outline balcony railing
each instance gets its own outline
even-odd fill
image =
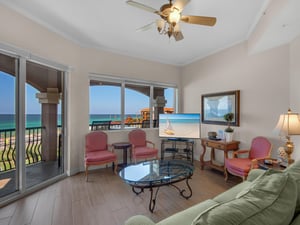
[[[121,129],[121,122],[119,121],[113,121],[109,120],[107,121],[93,121],[90,125],[90,130],[94,131],[95,130],[110,130]],[[126,123],[124,124],[125,128],[150,128],[150,121],[148,120],[144,120],[141,122],[134,122]],[[153,120],[153,127],[158,127],[158,125],[157,120]]]
[[[11,170],[16,168],[16,139],[16,129],[4,129],[0,131],[0,172],[7,171]],[[42,130],[46,128],[43,127],[34,127],[30,128],[26,128],[25,137],[25,161],[26,165],[37,163],[42,161]],[[121,129],[121,123],[109,121],[97,121],[93,124],[90,124],[90,130],[100,130]],[[125,128],[149,128],[150,124],[148,120],[145,120],[139,123],[135,122],[131,123],[125,123]],[[61,141],[60,135],[61,126],[57,126],[57,136],[58,143],[57,145],[58,157],[60,161]],[[158,125],[154,119],[153,124],[155,128]]]
[[[15,168],[16,156],[15,152],[16,150],[16,134],[15,129],[8,129],[4,130],[0,130],[0,170],[3,171],[11,170],[11,169]]]
[[[0,171],[8,171],[16,168],[16,129],[4,129],[0,131]],[[26,128],[25,137],[25,161],[26,165],[33,164],[41,161],[42,159],[41,149],[42,141],[42,130],[46,128],[42,127],[33,127],[31,128]],[[60,127],[58,127],[58,136],[60,133]],[[60,142],[58,142],[58,151],[60,148]]]

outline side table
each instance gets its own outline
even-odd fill
[[[280,164],[276,159],[268,158],[266,159],[261,159],[257,160],[257,164],[260,169],[268,170],[269,169],[279,170],[283,170],[287,167],[286,166],[280,165]]]
[[[205,165],[218,170],[224,172],[224,162],[220,163],[216,162],[215,157],[215,149],[217,149],[223,151],[224,155],[224,161],[228,156],[228,152],[231,151],[235,151],[239,149],[239,143],[241,142],[237,141],[226,142],[223,140],[218,141],[216,140],[211,140],[207,138],[202,138],[201,140],[201,144],[203,148],[203,151],[200,157],[201,169],[203,170]],[[210,161],[204,161],[204,157],[206,152],[206,147],[210,147],[211,149]]]
[[[123,167],[127,166],[127,150],[131,148],[132,145],[128,142],[117,142],[119,143],[114,143],[111,145],[115,148],[113,149],[119,149],[123,150],[123,160],[122,164],[120,164],[117,166]]]

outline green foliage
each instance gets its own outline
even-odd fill
[[[224,120],[228,121],[227,122],[227,126],[228,126],[225,130],[225,132],[233,132],[234,130],[234,129],[230,127],[230,123],[233,121],[234,117],[234,113],[230,112],[232,113],[228,113],[224,115]]]

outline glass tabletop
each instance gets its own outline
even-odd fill
[[[142,162],[141,163],[130,165],[124,168],[119,172],[119,176],[126,182],[131,185],[138,186],[146,186],[150,185],[151,186],[168,184],[182,180],[192,176],[194,170],[194,166],[190,162],[182,160],[154,160],[150,161]]]

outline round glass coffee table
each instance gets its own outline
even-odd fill
[[[189,199],[192,195],[192,190],[188,182],[191,178],[193,174],[194,167],[189,161],[181,160],[153,160],[151,161],[141,162],[141,163],[130,165],[124,168],[119,172],[119,176],[128,184],[132,187],[132,191],[137,195],[143,192],[146,188],[150,190],[151,195],[149,205],[149,210],[153,213],[155,206],[156,202],[156,198],[160,187],[170,185],[176,188],[179,192],[182,197]],[[185,189],[181,189],[174,184],[181,181],[185,181],[188,191]],[[155,193],[152,192],[155,187],[156,189]]]

